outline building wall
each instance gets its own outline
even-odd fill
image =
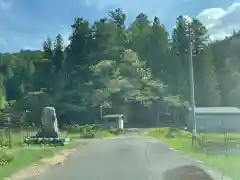
[[[229,131],[228,132],[240,131],[240,115],[196,115],[197,126],[197,130],[200,132],[202,131],[213,132]],[[190,116],[188,116],[187,123],[188,129],[191,130],[193,126],[193,120],[191,120]]]
[[[103,123],[103,128],[106,129],[111,128],[109,127],[113,128],[117,128],[118,126],[117,120],[110,120],[112,121],[105,120]]]

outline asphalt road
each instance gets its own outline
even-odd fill
[[[71,155],[64,163],[65,164],[55,166],[50,169],[44,174],[38,177],[36,180],[106,180],[169,180],[163,178],[166,171],[180,166],[192,164],[200,164],[195,160],[187,157],[178,152],[172,150],[156,139],[145,138],[139,135],[143,132],[141,131],[134,131],[115,139],[103,139],[87,140],[85,145],[78,148],[76,152]]]

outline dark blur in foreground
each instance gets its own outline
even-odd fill
[[[193,165],[186,165],[173,169],[169,170],[164,173],[164,180],[213,180],[204,170]]]

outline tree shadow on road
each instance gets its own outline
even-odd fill
[[[186,165],[184,166],[180,166],[180,167],[169,170],[167,170],[164,174],[164,180],[213,180],[215,179],[211,178],[209,174],[207,173],[202,169],[196,166],[192,165]]]

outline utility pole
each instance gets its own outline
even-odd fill
[[[190,22],[188,26],[189,30],[188,28],[189,38],[189,76],[190,90],[191,106],[191,112],[192,116],[193,124],[194,125],[192,131],[192,145],[194,145],[194,140],[197,136],[197,127],[195,113],[195,101],[194,84],[194,76],[193,65],[193,61],[192,56],[193,58],[192,52],[193,48],[192,50],[192,39],[191,35],[192,37],[191,30],[191,26]]]
[[[101,103],[100,108],[100,117],[102,120],[103,112],[103,107]]]

